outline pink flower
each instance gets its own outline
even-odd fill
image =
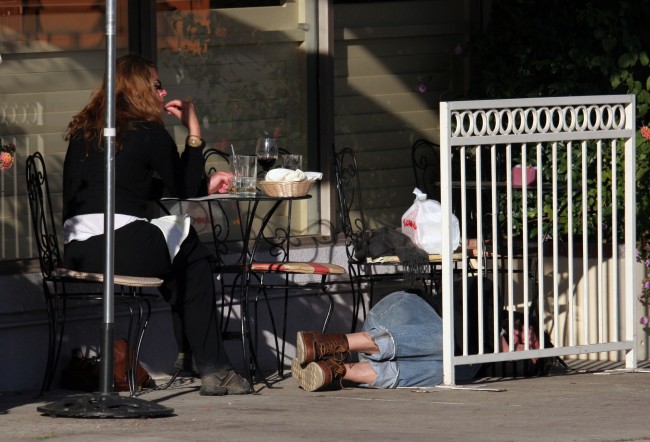
[[[639,321],[641,325],[646,326],[648,324],[649,320],[647,316],[642,316]]]
[[[421,83],[418,87],[418,92],[423,93],[425,93],[427,90],[427,86],[425,84]]]
[[[645,126],[642,126],[640,130],[641,134],[646,140],[650,140],[650,129],[649,127],[644,125]]]
[[[0,152],[0,170],[5,170],[9,169],[13,166],[14,162],[14,155],[8,152]]]
[[[650,281],[646,281],[644,284],[644,289],[650,289]]]

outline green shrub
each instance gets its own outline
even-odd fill
[[[650,0],[637,0],[570,2],[555,0],[500,0],[492,3],[491,18],[484,32],[475,38],[471,48],[479,78],[474,78],[468,94],[472,99],[615,94],[635,94],[637,102],[637,220],[639,240],[650,240],[650,187],[648,177],[650,166],[650,129],[643,136],[640,131],[650,122],[650,61],[645,49],[650,43],[650,29],[646,24],[650,11]],[[587,160],[589,165],[588,188],[589,205],[593,207],[596,201],[595,146],[590,146]],[[603,170],[604,198],[611,198],[611,170]],[[566,220],[560,216],[562,234],[582,235],[582,223],[575,223],[574,232],[567,232]],[[594,232],[597,224],[595,211],[589,214],[587,227],[590,232]],[[623,182],[619,179],[618,195],[622,220]],[[581,216],[580,197],[572,201],[575,207],[574,216]],[[550,147],[544,151],[544,166],[549,166]],[[552,219],[553,213],[548,204],[543,208],[547,217]],[[559,160],[563,162],[566,171],[566,149],[562,155],[560,150]],[[612,207],[603,207],[605,217]],[[550,179],[548,170],[544,170],[545,177]],[[619,177],[623,168],[619,163]]]

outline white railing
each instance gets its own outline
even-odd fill
[[[634,277],[635,255],[635,96],[621,95],[448,102],[440,103],[441,200],[443,211],[443,238],[449,239],[452,209],[461,220],[463,271],[454,270],[451,246],[443,251],[442,299],[444,311],[448,312],[462,299],[462,341],[455,352],[454,315],[443,314],[444,346],[444,384],[454,385],[456,365],[607,352],[625,353],[626,368],[636,368],[636,350]],[[469,352],[468,307],[469,280],[478,285],[478,351]],[[516,311],[524,315],[525,349],[513,352],[513,316]],[[534,165],[534,182],[516,184],[516,164]],[[539,350],[528,347],[528,325],[537,328],[541,343]],[[510,352],[500,351],[500,333],[508,339]],[[509,324],[504,331],[500,318],[501,303]],[[543,330],[550,334],[554,346],[544,345]],[[468,247],[468,238],[477,238],[476,242]],[[462,281],[454,284],[454,275]]]

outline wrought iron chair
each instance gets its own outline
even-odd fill
[[[412,144],[411,153],[412,165],[416,186],[423,192],[427,194],[428,198],[440,201],[440,168],[439,147],[440,146],[425,139],[419,139]]]
[[[278,376],[283,377],[286,348],[286,338],[288,314],[288,299],[292,293],[310,291],[328,297],[328,308],[322,327],[322,332],[326,330],[334,308],[334,302],[327,290],[326,282],[329,275],[345,275],[345,268],[334,264],[313,262],[299,262],[290,260],[291,237],[291,225],[293,201],[289,200],[275,204],[264,216],[260,225],[265,227],[258,235],[258,239],[240,263],[226,263],[223,258],[228,252],[227,241],[231,232],[227,209],[223,203],[218,203],[218,209],[223,216],[225,224],[221,226],[213,225],[213,237],[217,254],[217,271],[236,274],[235,278],[242,274],[241,265],[249,266],[246,281],[244,281],[245,293],[240,302],[253,302],[253,347],[257,348],[259,336],[259,302],[263,300],[267,307],[268,316],[274,341]],[[280,331],[271,307],[269,296],[270,291],[280,291],[283,295],[283,311]],[[240,287],[236,278],[231,287],[231,295],[224,326],[226,327],[231,311],[235,288]],[[208,149],[204,152],[207,167],[209,156],[219,155],[227,161],[229,157],[221,152]],[[316,280],[304,281],[300,275],[318,275]],[[240,210],[240,206],[236,204],[237,216],[240,220],[244,219]],[[280,148],[279,154],[291,154],[288,150]],[[253,300],[248,293],[256,293]],[[253,372],[257,362],[253,361]]]
[[[283,378],[288,312],[288,302],[290,294],[298,292],[303,295],[307,291],[328,297],[328,309],[321,330],[325,332],[332,314],[334,306],[334,301],[327,289],[326,280],[331,275],[344,275],[347,271],[342,267],[332,263],[292,261],[290,257],[291,241],[291,225],[293,201],[289,200],[283,202],[277,207],[286,206],[286,212],[274,218],[281,221],[272,225],[270,219],[278,210],[269,211],[261,223],[267,227],[259,234],[260,239],[251,251],[252,259],[248,282],[246,280],[247,290],[254,290],[256,294],[254,301],[254,338],[256,347],[258,335],[258,302],[261,298],[266,304],[274,339],[277,361],[277,370],[279,378]],[[283,295],[283,311],[281,335],[279,339],[275,319],[269,301],[268,293],[273,290],[280,290]],[[301,277],[301,275],[317,275],[315,279]]]
[[[411,145],[411,158],[416,187],[427,194],[428,198],[441,202],[440,175],[440,146],[426,139],[418,139]],[[455,188],[451,190],[453,194],[452,203],[452,212],[458,215],[460,212],[460,188]],[[457,180],[459,162],[455,161],[452,172]],[[474,203],[472,199],[472,195],[468,195],[470,211],[473,215],[472,208]]]
[[[61,257],[48,180],[44,159],[39,151],[27,157],[26,164],[26,178],[29,203],[35,242],[38,250],[44,296],[48,318],[48,351],[45,371],[40,392],[42,394],[50,389],[56,369],[61,348],[66,318],[66,305],[68,301],[79,300],[98,304],[103,295],[100,289],[104,278],[104,274],[83,272],[61,267]],[[151,314],[151,300],[159,296],[155,294],[142,293],[142,288],[158,288],[163,282],[160,278],[114,275],[114,283],[116,287],[115,301],[124,304],[128,307],[131,319],[129,325],[127,342],[133,351],[127,351],[129,362],[128,378],[130,393],[133,397],[137,392],[137,366],[140,348]]]
[[[334,308],[334,301],[327,289],[326,281],[330,275],[343,275],[347,272],[339,265],[329,263],[292,261],[289,256],[292,244],[291,231],[291,221],[295,201],[287,200],[276,205],[275,209],[269,210],[261,221],[261,226],[266,226],[259,234],[259,240],[250,252],[251,261],[247,290],[255,290],[254,309],[254,346],[256,347],[259,336],[258,317],[258,307],[260,299],[265,302],[274,340],[278,377],[283,378],[288,318],[288,301],[291,294],[311,292],[326,297],[328,304],[327,311],[321,329],[322,333],[326,331]],[[270,304],[269,291],[281,291],[283,299],[283,313],[280,333]],[[279,155],[292,154],[287,149],[279,148]],[[298,244],[301,240],[293,238],[294,244]],[[313,279],[305,275],[315,275]]]
[[[353,298],[353,314],[351,330],[355,332],[360,311],[365,316],[367,308],[362,289],[367,286],[369,295],[369,306],[373,304],[374,289],[376,282],[399,282],[404,281],[404,274],[400,269],[400,264],[398,256],[387,256],[376,259],[369,259],[368,246],[371,232],[366,221],[363,209],[361,186],[357,161],[353,151],[349,148],[344,148],[339,151],[334,150],[333,160],[339,209],[339,217],[345,238],[346,252],[348,260],[348,270]],[[441,263],[441,256],[429,255],[429,276],[421,281],[426,294],[434,295],[434,287],[437,280],[435,276]]]

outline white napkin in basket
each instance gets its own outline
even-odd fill
[[[266,175],[266,181],[275,182],[297,182],[304,181],[306,178],[305,172],[298,169],[294,170],[281,168],[277,168],[269,171]]]

